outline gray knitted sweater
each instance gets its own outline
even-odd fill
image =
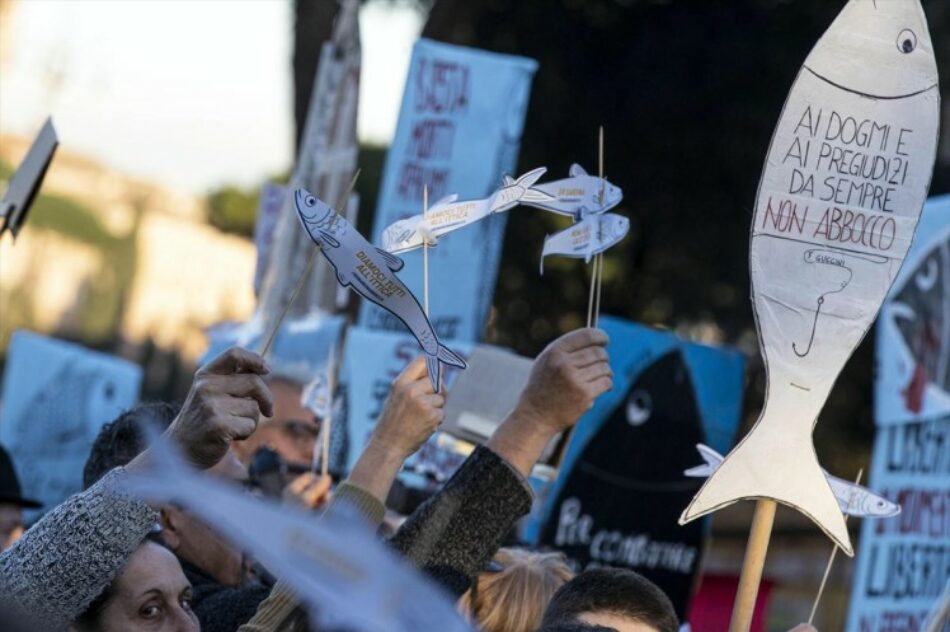
[[[71,497],[48,513],[15,544],[0,555],[0,598],[25,610],[31,621],[45,629],[61,629],[84,612],[120,572],[131,555],[155,527],[158,516],[147,504],[118,490],[116,484],[125,468],[116,468],[87,490]]]

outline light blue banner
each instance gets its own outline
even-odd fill
[[[0,419],[0,441],[13,458],[25,496],[40,501],[47,511],[81,489],[83,468],[93,441],[102,426],[136,403],[142,377],[142,369],[133,363],[72,344],[24,331],[17,331],[10,342],[4,375]]]
[[[503,174],[514,174],[532,78],[538,64],[534,60],[450,45],[422,39],[415,44],[395,135],[387,157],[371,239],[379,245],[383,230],[393,222],[422,212],[424,185],[429,187],[429,205],[450,194],[458,194],[462,200],[484,197],[500,185]],[[441,339],[480,341],[494,292],[506,219],[504,212],[444,237],[429,253],[430,297],[430,318]],[[406,264],[399,277],[421,300],[423,280],[422,250],[402,254]],[[366,302],[362,303],[359,325],[376,329],[404,331],[403,325],[389,314]]]
[[[597,399],[592,409],[581,418],[576,427],[569,446],[563,457],[558,477],[545,495],[552,501],[586,445],[600,430],[614,412],[623,406],[628,406],[628,392],[639,376],[659,358],[675,350],[680,351],[689,374],[706,444],[722,454],[727,454],[731,449],[742,411],[745,359],[739,351],[687,342],[669,333],[611,316],[601,316],[600,326],[609,336],[608,352],[614,376],[614,388]],[[536,541],[540,525],[549,517],[553,508],[549,504],[536,508],[526,524],[525,537],[530,542]],[[695,466],[703,463],[698,451],[695,455]],[[680,438],[672,436],[668,439],[674,443]]]
[[[869,488],[903,507],[896,517],[862,521],[847,627],[848,632],[887,632],[893,630],[922,630],[945,590],[950,590],[950,399],[950,195],[929,199],[924,209],[912,247],[883,307],[877,323],[875,389],[875,420],[877,427],[870,470]]]
[[[345,418],[346,470],[351,469],[374,429],[389,393],[392,383],[408,364],[422,353],[415,338],[408,334],[371,330],[360,327],[351,327],[347,333],[341,377],[341,385],[344,395]],[[457,457],[453,463],[443,462],[453,458],[446,451],[439,448],[439,438],[435,437],[409,462],[410,467],[416,465],[421,458],[425,463],[425,467],[444,473],[450,473],[464,460],[464,456]],[[475,344],[460,343],[452,348],[467,359]],[[447,365],[445,375],[446,386],[450,388],[458,372],[456,368]]]

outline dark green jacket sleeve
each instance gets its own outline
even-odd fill
[[[490,449],[479,446],[442,489],[420,506],[407,520],[391,540],[392,545],[416,565],[458,598],[470,587],[473,577],[483,570],[502,543],[516,521],[530,510],[532,493],[523,476]]]

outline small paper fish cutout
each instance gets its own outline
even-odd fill
[[[825,476],[838,502],[839,507],[843,513],[852,516],[871,518],[893,517],[901,512],[901,506],[880,496],[863,486],[832,476],[825,471]],[[684,474],[689,477],[704,478],[711,476],[723,459],[722,455],[704,444],[697,444],[696,448],[706,463],[686,470]]]
[[[503,186],[484,199],[458,201],[458,195],[451,195],[439,200],[426,211],[425,217],[421,214],[397,221],[385,229],[382,236],[383,249],[394,254],[406,252],[419,248],[428,240],[429,247],[435,245],[439,237],[469,225],[493,214],[506,211],[518,205],[554,199],[532,185],[547,171],[543,166],[526,173],[516,180],[506,176]]]
[[[543,275],[544,257],[551,255],[557,255],[575,258],[584,258],[588,263],[594,255],[602,253],[619,242],[627,235],[630,226],[628,218],[614,213],[605,213],[594,215],[590,215],[566,229],[545,238],[541,259],[541,274]]]
[[[395,274],[403,267],[403,262],[399,257],[371,244],[337,212],[304,189],[296,189],[294,200],[299,219],[311,238],[334,269],[340,285],[351,288],[363,297],[385,309],[402,321],[417,340],[427,356],[427,368],[434,390],[439,393],[441,382],[441,364],[448,364],[462,369],[466,368],[465,360],[440,342],[422,307],[416,298]]]

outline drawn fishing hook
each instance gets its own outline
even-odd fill
[[[793,350],[798,357],[803,357],[807,356],[811,349],[814,339],[817,326],[818,317],[820,313],[821,307],[824,301],[824,295],[821,295],[817,300],[817,307],[814,318],[810,336],[807,347],[804,352],[799,352],[795,342],[792,343]]]
[[[837,265],[848,272],[848,279],[842,283],[840,288],[826,292],[818,297],[817,303],[811,331],[807,346],[803,352],[799,351],[795,342],[792,343],[794,353],[799,357],[804,357],[808,355],[813,345],[819,316],[826,296],[841,292],[849,285],[853,275],[853,271],[849,266],[842,264]],[[820,250],[809,250],[804,253],[804,260],[808,263],[820,263],[812,258],[816,257],[816,253],[820,254]],[[871,259],[863,258],[867,260]]]

